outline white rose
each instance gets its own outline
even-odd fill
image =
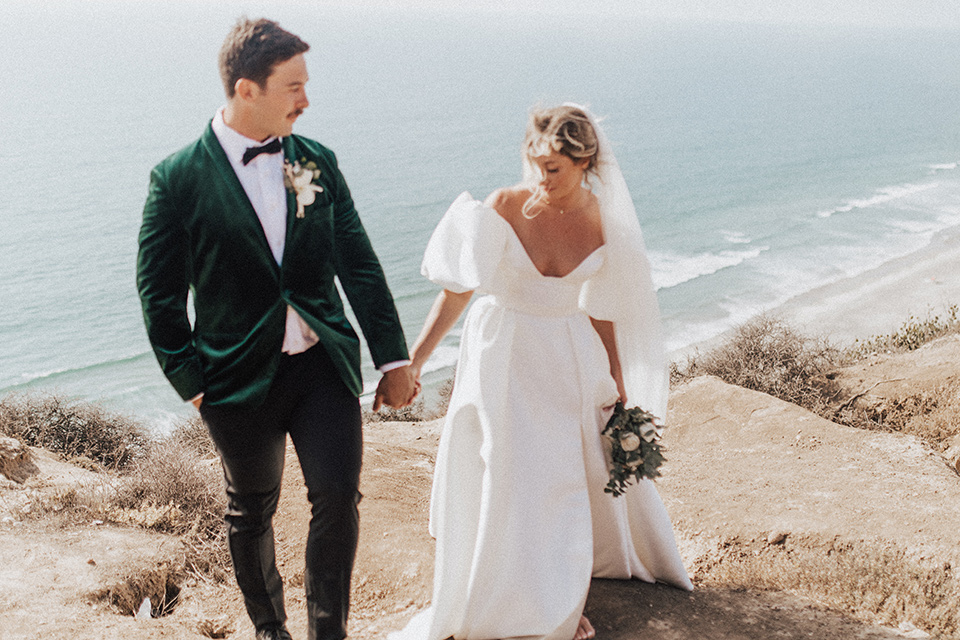
[[[295,175],[293,179],[293,183],[296,190],[299,192],[306,189],[311,183],[313,179],[313,171],[301,171],[300,173]]]
[[[640,440],[638,436],[630,431],[620,436],[620,446],[624,451],[628,452],[636,450],[640,445]]]
[[[626,464],[626,467],[632,471],[643,465],[643,458],[638,458],[638,459],[631,461]]]
[[[659,437],[659,429],[653,424],[648,422],[641,426],[641,435],[646,442],[652,442]]]

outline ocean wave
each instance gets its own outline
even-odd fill
[[[889,202],[938,187],[938,182],[922,184],[910,184],[880,188],[872,197],[861,199],[848,200],[844,205],[831,209],[818,212],[817,216],[821,218],[828,218],[837,213],[845,213],[853,210],[866,208]]]
[[[889,227],[895,230],[908,233],[912,235],[929,236],[940,230],[944,227],[944,220],[938,219],[933,221],[915,220],[892,220],[885,223]]]
[[[726,250],[715,253],[704,253],[693,256],[683,256],[672,254],[655,253],[651,256],[652,276],[657,290],[670,288],[700,277],[713,274],[723,269],[739,265],[748,260],[755,258],[769,249],[766,247],[758,247],[749,250],[739,251]]]
[[[152,352],[145,351],[139,353],[122,356],[107,360],[76,366],[25,373],[20,375],[21,384],[26,384],[38,381],[57,378],[66,375],[91,373],[109,367],[133,363],[146,358],[153,358]]]
[[[721,230],[720,233],[724,240],[733,244],[749,244],[753,240],[742,232],[723,230]]]
[[[949,163],[937,164],[928,165],[928,168],[935,172],[942,171],[955,170],[958,166],[958,162]]]
[[[749,283],[741,283],[740,291],[712,301],[710,318],[702,320],[683,312],[671,318],[665,318],[667,350],[676,354],[693,346],[705,344],[761,313],[773,311],[791,299],[835,282],[855,277],[879,267],[887,262],[919,250],[928,244],[933,234],[927,226],[904,224],[905,234],[885,233],[872,244],[837,247],[831,250],[832,257],[828,265],[816,259],[813,254],[807,254],[797,260],[771,258],[759,261]]]
[[[722,304],[718,306],[725,315],[723,317],[707,321],[686,322],[676,327],[668,327],[665,338],[666,348],[669,354],[675,355],[684,350],[699,345],[703,345],[730,330],[746,322],[757,314],[767,310],[767,308],[745,303],[743,304]]]

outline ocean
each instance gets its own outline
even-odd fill
[[[573,100],[601,115],[631,189],[649,249],[670,349],[678,350],[716,335],[803,292],[853,276],[925,247],[935,235],[960,223],[960,31],[642,21],[628,16],[386,9],[333,9],[306,3],[115,2],[5,3],[0,7],[0,59],[6,60],[0,108],[0,392],[55,391],[138,416],[162,429],[190,411],[166,384],[145,338],[134,281],[136,238],[151,166],[197,137],[224,100],[215,58],[223,36],[240,13],[273,17],[313,45],[308,55],[310,106],[294,130],[334,148],[395,296],[410,343],[416,336],[437,289],[419,275],[419,263],[430,232],[454,198],[465,189],[479,198],[520,178],[520,144],[530,106]],[[458,348],[455,330],[432,359],[424,380],[433,385],[450,376]],[[367,386],[377,382],[368,354],[364,353]]]

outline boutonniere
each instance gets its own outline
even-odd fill
[[[290,163],[285,157],[283,166],[284,174],[284,184],[288,191],[296,194],[297,207],[296,218],[304,218],[305,207],[314,203],[317,193],[323,193],[323,187],[312,182],[321,176],[321,172],[314,161],[307,162],[303,157],[304,165],[299,162]]]

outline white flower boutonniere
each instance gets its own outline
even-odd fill
[[[323,187],[313,183],[322,174],[314,161],[307,162],[305,158],[301,158],[305,163],[301,166],[300,162],[291,163],[285,158],[283,166],[285,187],[296,195],[297,207],[296,218],[304,218],[305,207],[314,203],[317,193],[323,193]]]

